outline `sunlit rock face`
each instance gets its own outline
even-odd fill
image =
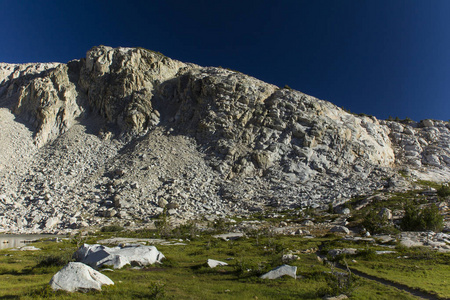
[[[450,174],[449,123],[443,121],[399,122],[378,120],[374,117],[353,115],[330,103],[290,89],[277,87],[241,73],[220,68],[203,67],[170,59],[159,53],[139,48],[114,48],[99,46],[88,51],[85,58],[67,63],[0,64],[0,142],[3,146],[0,151],[0,231],[15,232],[65,232],[110,222],[129,224],[136,220],[145,225],[166,208],[175,219],[187,220],[201,216],[219,217],[263,210],[268,205],[289,209],[307,206],[323,206],[330,202],[341,203],[356,195],[369,194],[381,189],[401,190],[410,187],[413,179],[448,180]],[[408,174],[408,180],[398,174]]]

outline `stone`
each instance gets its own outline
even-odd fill
[[[292,277],[296,280],[297,266],[283,265],[276,268],[261,276],[260,277],[260,278],[265,279],[276,279],[286,275]]]
[[[218,266],[225,266],[229,265],[227,263],[212,259],[208,259],[207,262],[207,263],[210,268],[214,268]]]
[[[393,217],[392,212],[390,209],[386,208],[383,208],[379,211],[378,215],[381,219],[390,220],[392,220]]]
[[[168,201],[163,198],[160,198],[158,201],[158,206],[162,208],[164,208],[168,205]]]
[[[426,120],[422,120],[421,123],[424,127],[433,127],[434,125],[434,124],[433,120],[429,119],[424,119]]]
[[[342,295],[335,296],[323,297],[324,300],[341,300],[348,299],[348,296],[344,294],[340,294]]]
[[[314,222],[310,220],[306,220],[302,222],[302,225],[305,226],[309,227],[314,226]]]
[[[23,246],[25,247],[20,247],[20,251],[38,251],[42,249],[38,248],[34,247],[36,246]]]
[[[61,220],[57,217],[51,217],[49,218],[48,218],[45,224],[45,228],[47,229],[51,229],[57,226],[57,225],[60,221]]]
[[[410,248],[411,247],[417,247],[425,245],[421,242],[417,240],[414,240],[410,238],[404,238],[400,240],[400,244],[403,246]]]
[[[389,235],[375,235],[372,237],[380,242],[380,243],[385,244],[391,242],[395,240],[395,238]]]
[[[224,240],[225,241],[236,240],[241,238],[245,235],[242,233],[225,233],[227,234],[223,234],[213,235],[214,238],[219,238]]]
[[[144,266],[156,263],[160,263],[164,256],[162,253],[158,251],[156,247],[152,246],[146,246],[139,244],[126,244],[117,246],[112,248],[97,244],[92,245],[84,244],[75,252],[73,256],[78,262],[82,262],[95,268],[99,268],[103,266],[110,266],[117,270],[128,264],[134,266]]]
[[[297,255],[293,254],[284,254],[282,257],[282,261],[285,263],[286,263],[293,261],[298,260],[301,258]]]
[[[350,230],[347,227],[343,226],[337,225],[333,227],[330,230],[330,232],[334,232],[341,233],[350,234]]]
[[[388,250],[378,250],[374,252],[378,255],[388,254],[392,254],[396,253],[396,251]]]
[[[349,208],[345,207],[337,207],[335,210],[337,214],[347,215],[351,214],[351,210]]]
[[[329,250],[328,254],[332,257],[335,257],[342,254],[353,255],[357,254],[357,249],[353,248],[344,248],[342,249],[335,249]]]
[[[91,290],[101,290],[102,285],[114,285],[114,282],[106,276],[95,270],[85,264],[78,262],[70,262],[53,276],[49,284],[53,290],[62,290],[70,292],[87,292]]]

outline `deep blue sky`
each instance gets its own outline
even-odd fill
[[[383,119],[389,116],[418,120],[429,118],[450,120],[450,0],[353,0],[231,1],[169,1],[97,1],[54,1],[0,0],[0,61],[9,63],[67,61],[85,56],[86,51],[96,45],[142,47],[158,51],[172,58],[205,66],[221,66],[237,70],[278,86],[288,85],[293,88],[348,109],[353,112],[371,114]]]

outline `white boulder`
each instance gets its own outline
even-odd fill
[[[261,276],[260,278],[265,279],[276,279],[285,275],[290,276],[296,279],[297,266],[283,265],[276,268]]]
[[[214,268],[218,266],[224,266],[228,265],[227,263],[212,259],[208,259],[207,262],[207,263],[210,268]]]
[[[53,290],[64,290],[70,292],[74,292],[78,291],[82,292],[86,292],[90,290],[101,290],[101,285],[114,285],[114,282],[106,276],[86,265],[82,263],[76,262],[70,262],[58,272],[53,276],[49,284]]]
[[[153,246],[146,246],[139,244],[129,244],[121,245],[112,248],[97,244],[91,245],[85,244],[75,252],[74,257],[77,261],[81,262],[96,268],[104,266],[111,266],[115,269],[119,269],[128,264],[132,265],[143,266],[153,264],[157,262],[160,263],[165,256]]]

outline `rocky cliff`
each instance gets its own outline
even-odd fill
[[[85,58],[64,64],[0,64],[0,232],[63,232],[111,222],[127,225],[140,224],[144,226],[166,209],[175,219],[186,220],[202,217],[210,219],[265,210],[267,206],[286,209],[342,203],[357,195],[371,194],[380,189],[410,189],[416,179],[447,181],[450,174],[450,126],[448,122],[433,120],[395,122],[378,120],[374,117],[353,115],[332,104],[290,89],[280,88],[235,71],[211,67],[203,67],[170,59],[158,53],[138,48],[112,48],[101,46],[89,50]]]

